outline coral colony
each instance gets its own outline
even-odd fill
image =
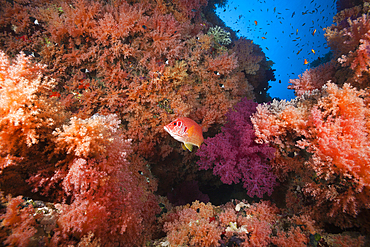
[[[0,18],[0,211],[0,245],[11,246],[313,246],[369,246],[370,220],[370,82],[370,8],[367,2],[357,1],[356,7],[340,0],[337,7],[347,6],[334,17],[334,24],[326,29],[326,38],[332,50],[332,60],[309,70],[290,82],[297,97],[291,101],[271,100],[266,92],[269,80],[273,79],[272,62],[268,61],[258,45],[243,37],[239,38],[219,20],[214,11],[224,1],[190,0],[157,1],[141,0],[1,1]],[[181,119],[181,137],[166,125],[172,123],[177,125]]]

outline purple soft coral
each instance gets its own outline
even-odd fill
[[[255,111],[257,104],[244,98],[241,102],[236,105],[235,110],[230,110],[227,114],[227,123],[222,128],[222,132],[211,138],[207,138],[204,145],[198,150],[197,155],[201,158],[198,162],[200,169],[209,169],[213,168],[214,175],[220,176],[222,182],[226,184],[237,183],[241,180],[243,183],[243,187],[247,189],[249,197],[255,196],[262,198],[263,194],[268,193],[270,196],[276,183],[276,177],[271,171],[270,167],[266,162],[274,157],[275,149],[265,144],[261,145],[254,142],[255,136],[253,128],[250,119],[251,114]]]

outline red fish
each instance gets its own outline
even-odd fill
[[[196,122],[189,118],[184,117],[180,117],[164,127],[165,131],[169,133],[173,138],[181,142],[182,142],[182,147],[188,149],[191,153],[193,145],[195,145],[199,148],[201,144],[202,144],[204,139],[203,138],[202,130],[201,126],[196,123]]]
[[[52,91],[52,94],[48,97],[58,97],[58,98],[62,95],[60,93],[56,91]]]

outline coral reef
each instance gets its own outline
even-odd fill
[[[309,212],[317,222],[329,222],[341,228],[356,226],[362,226],[362,231],[369,232],[369,226],[365,223],[368,218],[369,206],[369,172],[367,166],[369,153],[368,146],[369,120],[368,88],[369,76],[368,72],[369,62],[368,36],[369,30],[368,12],[370,8],[368,2],[359,2],[357,6],[341,0],[338,5],[347,5],[352,7],[340,11],[334,18],[335,24],[327,28],[325,35],[332,52],[332,60],[313,69],[307,70],[299,79],[291,80],[289,88],[294,90],[298,97],[290,102],[283,101],[257,107],[257,112],[252,119],[259,143],[268,143],[278,149],[275,159],[272,163],[275,172],[281,180],[288,179],[291,186],[286,197],[287,203],[295,212],[302,211]],[[289,175],[290,171],[298,176],[294,179]]]
[[[222,230],[218,225],[216,221],[211,221],[210,218],[214,217],[215,213],[213,207],[210,203],[204,204],[195,200],[189,208],[189,205],[177,208],[175,212],[172,212],[165,216],[164,225],[164,229],[167,233],[167,239],[170,244],[176,246],[186,245],[195,246],[217,246]]]
[[[329,241],[339,244],[348,244],[342,246],[362,246],[364,242],[364,237],[355,237],[336,235],[331,235],[324,233],[321,229],[316,226],[315,221],[306,216],[282,216],[278,208],[264,201],[257,203],[250,204],[245,201],[236,201],[230,202],[220,207],[216,207],[209,203],[206,204],[195,201],[192,205],[180,206],[174,208],[169,212],[163,215],[161,219],[164,224],[164,228],[167,233],[167,237],[157,242],[155,246],[162,246],[166,245],[177,246],[187,245],[194,246],[239,246],[243,247],[252,246],[325,246]]]
[[[253,43],[253,41],[245,38],[246,37],[242,37],[235,41],[232,50],[237,56],[239,65],[236,71],[241,74],[242,78],[252,85],[255,96],[257,102],[267,102],[271,100],[267,92],[269,88],[268,82],[276,80],[273,73],[275,71],[271,69],[273,62],[267,59],[260,46]],[[251,90],[250,88],[245,90]]]
[[[270,105],[265,104],[257,106],[257,112],[253,115],[252,120],[259,143],[269,143],[278,149],[275,159],[271,164],[281,179],[287,177],[289,172],[294,172],[299,178],[293,185],[302,188],[301,209],[311,213],[318,222],[328,221],[340,227],[346,227],[359,224],[357,215],[362,211],[369,209],[369,173],[367,165],[370,156],[369,143],[369,107],[367,102],[362,98],[365,92],[357,90],[345,83],[342,89],[332,83],[327,83],[321,91],[316,91],[310,95],[306,94],[290,102],[275,102]],[[292,204],[297,200],[286,202]],[[291,200],[291,196],[286,199]]]
[[[215,42],[216,42],[222,45],[229,45],[231,42],[230,33],[224,30],[220,27],[218,26],[213,27],[209,28],[207,35],[213,35]]]
[[[35,209],[30,205],[24,207],[24,208],[20,209],[19,206],[23,203],[22,196],[20,196],[11,199],[8,204],[7,208],[7,212],[2,217],[2,225],[6,227],[12,228],[12,234],[2,243],[7,245],[16,246],[26,246],[30,243],[31,239],[37,232],[36,227],[36,219],[40,217],[34,217],[35,213]]]
[[[329,62],[328,63],[322,64],[315,68],[310,69],[305,71],[302,75],[298,75],[299,79],[292,79],[288,82],[292,84],[287,87],[294,90],[296,96],[301,96],[305,93],[314,91],[316,89],[320,89],[329,81],[336,84],[335,73],[336,71],[333,63]]]
[[[29,57],[20,54],[11,65],[5,54],[1,53],[1,64],[0,99],[2,103],[1,112],[0,134],[2,143],[1,150],[1,189],[8,193],[26,195],[54,202],[57,209],[55,216],[58,227],[53,228],[53,236],[48,239],[40,238],[38,241],[53,245],[72,243],[90,232],[107,244],[119,243],[133,245],[141,243],[151,236],[155,215],[159,210],[155,197],[152,193],[156,188],[154,179],[149,186],[147,180],[136,171],[145,170],[143,163],[138,160],[131,163],[127,160],[132,152],[130,140],[125,140],[122,132],[118,130],[120,122],[115,115],[95,115],[88,119],[68,118],[68,114],[52,94],[55,81],[43,76],[44,66],[31,64]],[[4,243],[27,246],[28,239],[39,234],[35,227],[36,222],[44,213],[35,213],[35,209],[29,206],[17,213],[15,212],[18,204],[22,203],[22,197],[17,197],[10,200],[7,213],[4,217],[3,225],[12,232]]]
[[[370,6],[368,2],[364,2],[354,7],[352,3],[341,1],[337,5],[350,5],[353,7],[343,9],[333,18],[335,23],[329,27],[324,28],[328,46],[332,49],[329,54],[319,61],[320,66],[314,69],[307,70],[299,79],[290,80],[290,89],[294,89],[297,96],[301,96],[306,91],[311,91],[315,89],[320,89],[328,80],[341,86],[348,83],[359,89],[366,89],[369,85],[369,75],[368,71],[370,63],[369,50],[369,34],[370,29],[368,13]]]
[[[134,0],[14,1],[0,0],[0,197],[0,243],[9,246],[335,246],[363,246],[369,243],[359,233],[366,235],[370,230],[369,126],[369,6],[367,2],[342,11],[334,18],[335,24],[325,30],[328,42],[333,51],[332,60],[306,72],[297,79],[291,81],[291,87],[298,97],[290,102],[282,101],[259,105],[253,101],[268,101],[268,80],[274,80],[272,66],[258,45],[245,38],[237,38],[236,33],[222,23],[215,15],[215,6],[227,4],[222,0],[182,0],[164,1]],[[189,118],[200,124],[199,131],[206,139],[193,153],[184,150],[162,127],[180,117]],[[212,206],[215,193],[226,200]],[[340,1],[339,6],[354,6],[345,1]],[[232,191],[229,196],[223,191]]]
[[[334,58],[333,57],[337,69],[335,77],[340,85],[347,83],[362,89],[368,87],[369,75],[368,71],[369,65],[369,57],[368,32],[370,31],[370,27],[368,17],[368,11],[370,10],[370,6],[368,2],[364,1],[362,4],[351,8],[345,9],[338,13],[334,18],[335,24],[325,29],[326,31],[325,35],[329,45],[333,52]]]
[[[251,86],[241,73],[235,73],[238,67],[238,57],[213,35],[207,33],[214,24],[210,23],[201,12],[207,1],[203,0],[181,1],[92,1],[88,0],[66,1],[54,1],[15,2],[1,1],[0,40],[0,84],[1,117],[0,124],[0,154],[1,190],[15,197],[9,199],[8,214],[24,203],[19,195],[52,204],[47,211],[37,211],[37,206],[18,211],[17,215],[24,218],[24,225],[19,225],[19,219],[13,222],[10,215],[5,214],[0,239],[10,244],[76,245],[80,242],[101,243],[108,246],[121,245],[140,246],[160,230],[155,224],[156,215],[161,211],[155,193],[158,180],[163,181],[158,191],[167,194],[171,187],[182,183],[178,179],[186,172],[189,179],[196,176],[196,168],[179,171],[174,164],[194,164],[195,155],[184,153],[163,130],[163,126],[177,117],[190,117],[201,124],[204,132],[217,130],[225,121],[227,111],[243,97],[254,98]],[[46,233],[38,223],[52,221]],[[160,172],[169,166],[173,176],[166,182],[168,174]],[[18,233],[22,231],[26,233],[22,239]]]
[[[226,114],[227,118],[227,123],[221,129],[222,132],[211,138],[207,138],[202,148],[198,150],[197,155],[201,158],[198,162],[200,169],[213,169],[214,175],[220,176],[222,182],[228,184],[242,182],[243,186],[250,197],[256,196],[260,198],[266,193],[271,195],[273,188],[276,184],[274,174],[270,171],[271,167],[268,164],[268,160],[272,159],[274,155],[275,149],[263,144],[256,144],[254,141],[255,137],[253,128],[249,118],[255,110],[257,103],[244,99]]]
[[[250,91],[251,86],[237,74],[232,73],[238,66],[235,55],[217,42],[213,35],[207,35],[207,26],[198,22],[208,23],[202,19],[193,24],[183,18],[201,18],[199,11],[194,11],[205,5],[207,1],[180,1],[169,4],[146,4],[139,2],[131,5],[125,1],[114,1],[104,4],[98,1],[81,0],[70,4],[57,1],[43,4],[39,3],[37,9],[29,5],[4,3],[1,41],[3,49],[11,56],[25,50],[37,54],[34,60],[47,65],[45,73],[56,80],[60,100],[68,109],[84,118],[96,113],[104,115],[114,113],[118,115],[127,134],[127,138],[133,139],[133,148],[148,159],[158,152],[156,148],[163,138],[163,125],[178,116],[192,117],[195,121],[200,122],[205,130],[215,124],[223,124],[226,111],[243,96],[254,98]],[[20,10],[22,15],[21,23],[13,23],[14,13]],[[35,17],[39,24],[35,25],[26,18]],[[23,34],[32,42],[22,41]],[[17,26],[16,31],[12,30],[12,26]],[[181,17],[173,13],[174,9]]]

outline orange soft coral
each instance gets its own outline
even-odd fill
[[[164,228],[167,233],[167,237],[170,244],[178,246],[182,245],[201,246],[209,247],[210,246],[219,246],[218,242],[220,239],[221,234],[223,230],[219,227],[217,222],[210,220],[215,214],[213,207],[210,203],[206,204],[195,201],[190,208],[188,205],[175,214],[176,218],[175,219],[165,223]]]
[[[58,81],[61,95],[61,101],[73,112],[79,111],[78,117],[87,118],[95,113],[106,115],[112,113],[116,113],[127,131],[127,137],[132,138],[134,148],[147,157],[155,153],[155,146],[163,140],[163,126],[177,116],[191,116],[197,121],[203,121],[202,125],[205,131],[212,125],[224,123],[224,113],[243,95],[247,93],[248,83],[238,74],[231,73],[239,66],[236,55],[216,43],[211,36],[193,32],[194,28],[200,26],[186,21],[178,21],[171,11],[175,11],[170,3],[165,9],[160,8],[154,3],[150,5],[141,3],[130,4],[123,0],[111,3],[91,2],[81,0],[74,4],[61,4],[62,12],[54,6],[44,5],[38,9],[37,16],[46,28],[42,38],[47,41],[39,48],[40,58],[48,66],[47,71]],[[175,10],[185,13],[190,7],[199,8],[207,1],[190,1],[188,6],[176,2],[181,8]],[[196,9],[191,9],[188,15],[193,17]],[[39,34],[35,32],[33,39],[40,39]],[[54,61],[56,57],[60,58],[58,62]]]
[[[1,142],[0,147],[2,153],[7,152],[13,152],[18,149],[18,153],[22,144],[26,144],[29,147],[38,143],[48,137],[45,128],[52,129],[63,117],[62,113],[59,118],[54,113],[61,109],[52,99],[48,97],[52,88],[55,84],[53,80],[47,78],[43,78],[42,73],[45,67],[39,64],[32,64],[29,59],[23,53],[17,57],[12,65],[4,53],[0,51],[0,113],[1,117],[0,124],[1,128],[0,135]]]
[[[333,63],[328,63],[324,64],[306,71],[302,75],[299,75],[299,79],[292,79],[288,82],[292,84],[287,87],[294,90],[296,96],[302,96],[306,92],[311,92],[316,89],[321,89],[322,86],[330,80],[331,82],[335,83],[336,81],[335,76],[334,78],[335,73],[335,69]]]
[[[363,98],[364,92],[357,90],[346,84],[341,88],[332,83],[327,83],[322,92],[315,91],[311,96],[307,94],[288,103],[280,102],[280,107],[275,104],[261,106],[252,119],[260,141],[268,141],[279,150],[274,162],[275,170],[282,171],[280,178],[285,178],[284,172],[294,171],[300,178],[295,186],[299,187],[306,196],[314,198],[313,208],[315,217],[321,217],[321,220],[327,220],[332,221],[330,217],[336,214],[349,219],[346,224],[336,222],[342,227],[352,224],[357,224],[355,218],[361,210],[368,208],[369,203],[368,196],[370,192],[370,171],[366,165],[370,159],[370,154],[368,132],[369,109]],[[262,126],[263,121],[270,123]]]
[[[115,115],[101,116],[95,115],[92,117],[85,120],[76,118],[76,117],[71,118],[69,125],[64,125],[62,130],[58,128],[52,133],[56,136],[57,150],[65,150],[67,154],[71,153],[76,156],[85,158],[98,156],[104,151],[113,139],[111,136],[117,129],[120,122]]]
[[[58,154],[55,150],[54,136],[52,134],[55,127],[58,126],[66,120],[67,114],[51,95],[51,90],[55,84],[53,80],[43,76],[44,66],[31,63],[30,58],[22,54],[11,62],[5,54],[1,51],[0,56],[0,115],[2,116],[0,120],[0,149],[1,171],[2,175],[0,179],[2,186],[2,190],[15,195],[19,193],[27,193],[33,188],[25,184],[25,180],[29,178],[30,174],[36,173],[40,170],[47,169],[51,164],[47,162]],[[37,161],[27,159],[31,156],[38,157]],[[17,181],[11,184],[6,181]]]
[[[359,5],[350,9],[346,9],[338,13],[334,19],[336,23],[326,29],[326,33],[325,35],[328,41],[328,45],[332,48],[334,57],[333,62],[337,64],[338,70],[336,74],[337,79],[340,84],[346,82],[357,86],[360,88],[364,88],[368,86],[368,81],[369,75],[368,70],[370,62],[369,61],[369,34],[370,28],[368,12],[369,8],[367,3],[364,3],[363,6]]]
[[[21,196],[11,199],[7,207],[7,211],[0,219],[2,219],[2,226],[7,228],[11,230],[11,234],[9,235],[4,243],[12,246],[16,246],[25,247],[29,245],[31,238],[37,233],[36,226],[36,222],[35,211],[31,205],[26,206],[22,209],[22,204],[24,201]]]

